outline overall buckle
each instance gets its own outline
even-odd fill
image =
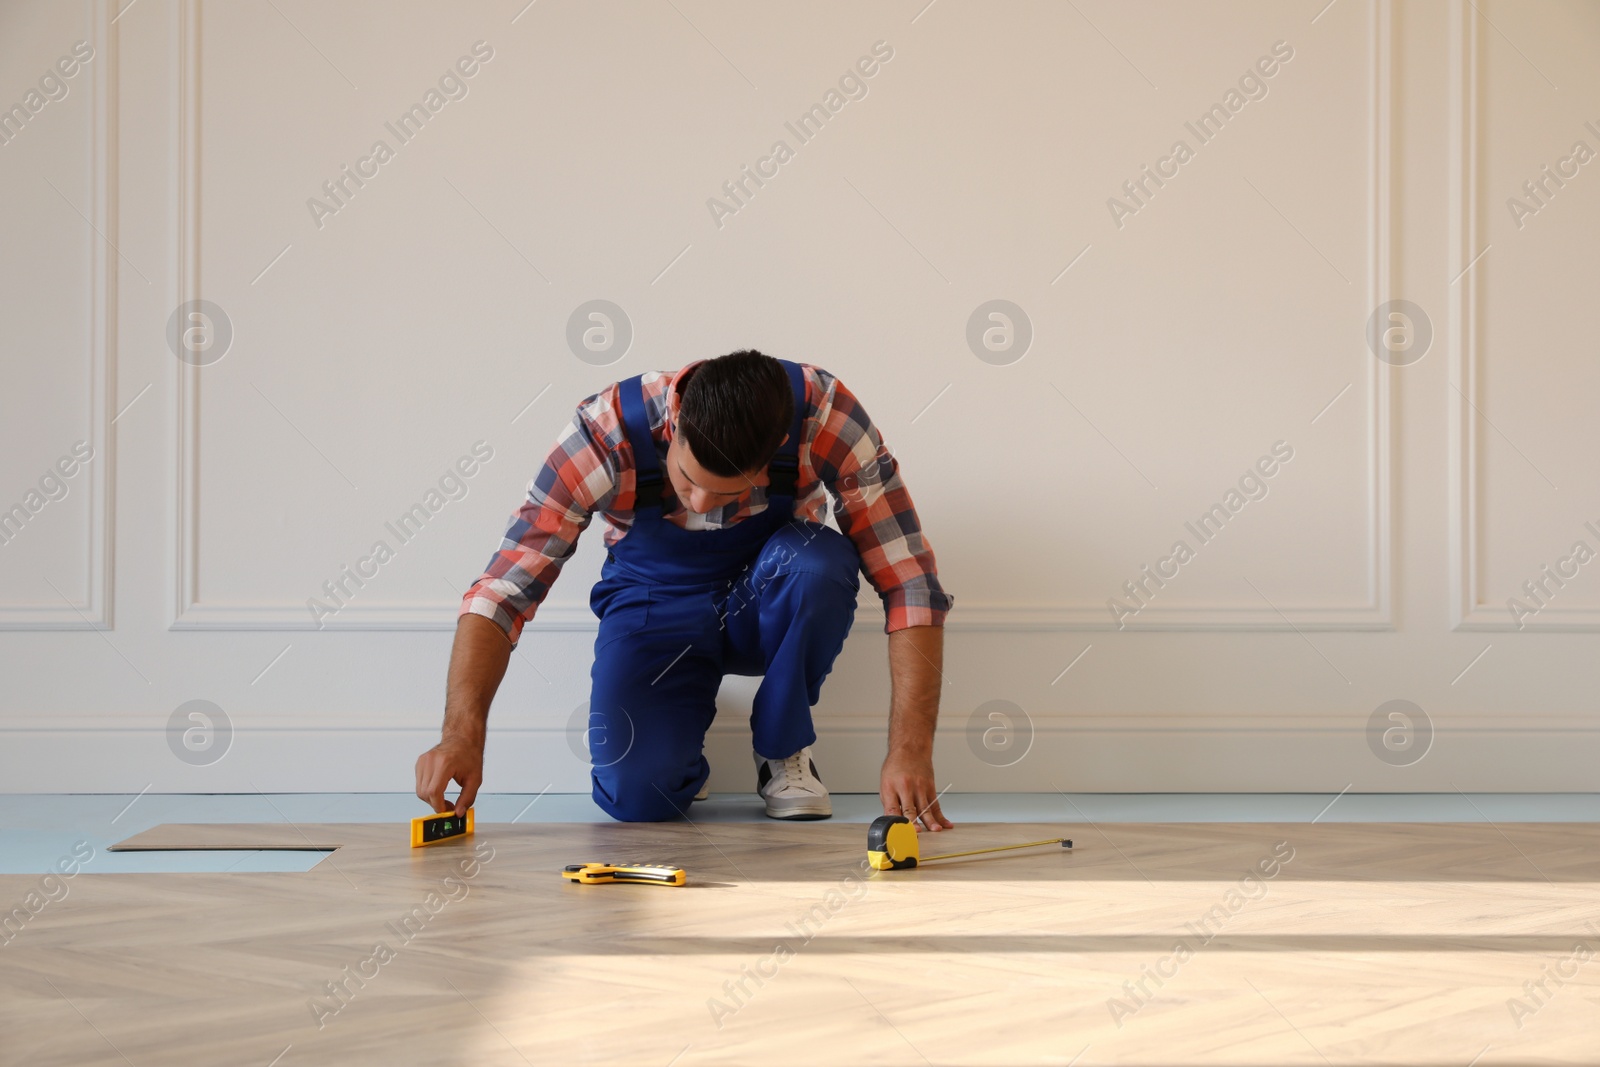
[[[797,488],[798,472],[798,456],[780,454],[774,456],[768,464],[769,483],[767,490],[767,496],[794,496]]]
[[[663,479],[661,472],[657,469],[652,471],[636,470],[636,508],[657,506],[660,504]]]

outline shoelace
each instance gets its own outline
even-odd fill
[[[815,791],[810,789],[806,774],[805,749],[783,760],[770,762],[781,763],[784,773],[781,778],[782,785],[774,787],[782,789],[797,789],[809,793]],[[775,778],[774,783],[780,780]]]

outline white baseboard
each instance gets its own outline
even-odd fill
[[[1058,715],[1036,719],[1032,748],[1012,767],[987,766],[970,749],[960,721],[946,721],[939,735],[935,761],[940,784],[957,792],[1339,792],[1589,792],[1600,788],[1600,719],[1579,715],[1436,717],[1433,745],[1421,760],[1404,768],[1383,763],[1368,747],[1365,722],[1338,716],[1309,716],[1292,723],[1264,716]],[[274,716],[266,723],[234,717],[235,736],[225,756],[209,766],[195,767],[178,760],[168,747],[164,724],[143,715],[0,716],[0,739],[12,768],[0,788],[4,792],[97,792],[410,791],[414,759],[438,738],[438,720],[370,722],[349,714]],[[567,743],[563,713],[552,722],[498,714],[491,722],[485,788],[498,792],[587,792],[589,772]],[[886,733],[882,716],[818,715],[816,755],[829,786],[841,792],[876,792]],[[725,709],[706,740],[714,791],[748,791],[752,775],[748,725],[741,710]]]

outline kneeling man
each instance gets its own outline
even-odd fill
[[[677,817],[704,794],[710,767],[702,751],[721,679],[728,674],[761,676],[751,715],[757,789],[771,818],[826,819],[833,811],[810,750],[816,738],[810,711],[851,627],[862,571],[884,602],[892,690],[888,750],[879,779],[882,808],[934,831],[952,826],[939,809],[931,755],[940,691],[944,617],[952,605],[895,460],[855,396],[829,371],[746,350],[620,381],[582,400],[533,481],[488,567],[463,598],[450,664],[442,740],[416,762],[417,795],[442,812],[451,779],[462,787],[454,809],[463,814],[481,785],[487,714],[514,646],[596,512],[605,515],[607,556],[589,602],[600,621],[594,649],[589,729],[594,801],[618,821],[658,821]],[[823,508],[830,505],[841,533],[822,524]]]

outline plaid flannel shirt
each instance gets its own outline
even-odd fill
[[[954,600],[940,586],[933,549],[925,537],[896,461],[856,397],[831,372],[803,363],[806,397],[794,516],[819,522],[829,501],[838,526],[856,544],[864,573],[884,604],[886,633],[917,625],[941,625]],[[460,614],[474,613],[493,620],[515,645],[596,512],[608,521],[602,537],[608,548],[627,535],[636,498],[634,468],[622,420],[618,382],[581,400],[507,527],[500,548],[460,602]],[[735,501],[704,515],[690,511],[670,493],[663,496],[663,518],[686,529],[720,529],[766,509],[765,488],[755,487]],[[698,361],[675,372],[644,372],[642,379],[645,407],[654,439],[669,443],[678,405],[678,382]]]

